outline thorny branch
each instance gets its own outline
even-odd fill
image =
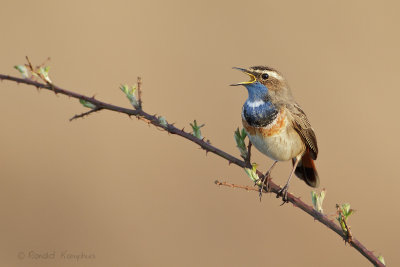
[[[178,135],[198,145],[207,152],[213,153],[227,160],[229,164],[233,164],[243,168],[251,168],[248,162],[243,161],[210,144],[203,139],[200,139],[185,131],[179,129],[172,124],[166,123],[167,124],[161,123],[158,117],[145,112],[141,107],[134,109],[130,109],[114,105],[104,102],[98,100],[93,97],[90,97],[67,90],[54,85],[50,82],[42,83],[31,80],[0,74],[0,80],[6,80],[33,86],[39,89],[41,88],[50,90],[57,94],[62,94],[74,98],[86,101],[96,106],[97,109],[103,109],[125,114],[129,116],[135,116],[140,119],[159,128],[163,129],[171,134]],[[288,193],[287,198],[294,206],[299,208],[329,228],[340,236],[345,240],[348,240],[348,236],[342,230],[340,226],[323,214],[317,211],[312,207],[290,193]],[[360,242],[354,237],[348,242],[352,246],[373,264],[376,266],[385,266],[377,257]],[[269,192],[277,194],[280,190],[282,188],[270,180],[269,183]],[[258,176],[263,177],[262,173],[257,170]]]
[[[103,109],[101,108],[97,108],[90,110],[86,112],[79,114],[77,114],[70,118],[69,121],[72,121],[79,118],[82,118],[91,114],[92,113],[97,112]]]

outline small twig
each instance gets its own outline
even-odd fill
[[[30,70],[32,73],[36,73],[35,69],[33,67],[32,63],[30,61],[28,56],[26,56],[26,59],[28,63],[27,66]]]
[[[244,190],[251,191],[258,191],[256,192],[260,191],[256,188],[249,186],[238,185],[232,184],[225,182],[221,182],[217,180],[215,182],[216,185],[221,186],[221,185],[224,186],[235,188],[246,189]]]
[[[352,243],[353,239],[352,234],[350,230],[350,226],[347,223],[347,219],[344,214],[342,208],[337,204],[336,206],[338,215],[340,216],[342,222],[343,222],[345,230],[344,233],[346,236],[345,241],[346,241],[350,244]],[[340,224],[340,221],[339,222]]]
[[[347,241],[350,245],[352,242],[352,238],[353,240],[352,234],[350,230],[350,226],[348,226],[347,221],[347,219],[343,219],[343,222],[345,226],[347,235]]]
[[[36,74],[41,80],[51,87],[51,88],[56,95],[57,95],[57,91],[54,89],[54,85],[47,79],[46,79],[40,71],[40,67],[44,65],[48,59],[49,61],[50,59],[50,57],[40,65],[35,68],[33,66],[27,55],[26,58],[26,59],[28,63],[26,66],[28,67],[32,74]]]
[[[245,160],[245,161],[248,167],[249,166],[250,168],[251,164],[251,150],[252,144],[250,140],[247,147],[247,156]]]
[[[141,96],[142,92],[141,88],[142,82],[141,77],[137,77],[137,84],[138,100],[138,108],[141,109],[142,109],[142,98]]]
[[[79,114],[74,115],[73,117],[68,120],[71,121],[79,118],[83,118],[84,116],[88,116],[89,114],[97,112],[103,109],[104,108],[96,108],[92,109],[86,112]]]

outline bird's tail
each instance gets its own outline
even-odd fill
[[[295,175],[306,182],[306,184],[312,187],[318,187],[319,185],[319,177],[313,160],[309,151],[307,150],[299,162],[297,166],[295,171]],[[295,161],[293,159],[293,165]]]

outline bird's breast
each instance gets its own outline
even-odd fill
[[[276,118],[267,125],[262,127],[253,126],[248,123],[243,114],[242,117],[242,122],[251,142],[259,151],[275,160],[282,161],[289,160],[304,152],[305,146],[299,134],[294,129],[289,121],[289,119],[286,115],[286,111],[283,107],[277,115]]]
[[[276,135],[283,131],[285,127],[286,129],[287,123],[287,117],[284,111],[284,109],[281,109],[275,118],[266,125],[261,127],[253,126],[248,120],[245,113],[243,113],[242,118],[242,122],[244,127],[248,134],[253,135],[260,135],[264,137],[267,137]]]

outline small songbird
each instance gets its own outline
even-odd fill
[[[242,109],[242,122],[251,143],[261,152],[274,160],[274,162],[264,177],[262,184],[268,179],[273,168],[278,161],[285,161],[292,160],[293,168],[286,184],[280,191],[277,197],[282,196],[284,202],[287,202],[287,193],[291,177],[294,173],[308,185],[312,187],[319,187],[319,178],[314,163],[317,157],[318,151],[317,143],[315,133],[302,109],[295,101],[292,95],[289,87],[286,81],[278,71],[272,68],[264,66],[255,66],[248,69],[236,68],[250,76],[250,81],[238,83],[232,85],[242,85],[246,87],[248,92],[248,98],[245,102]]]

